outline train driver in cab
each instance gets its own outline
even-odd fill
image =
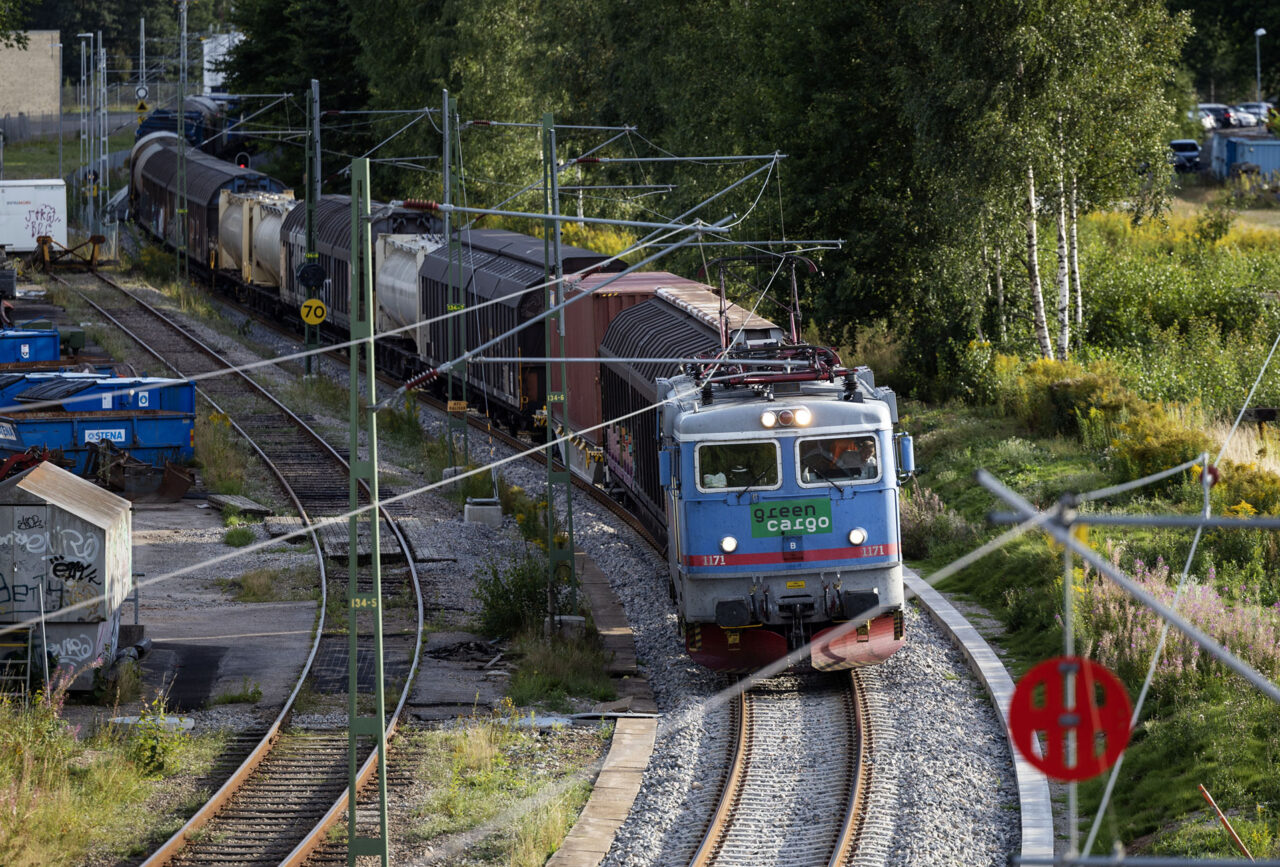
[[[833,483],[857,479],[871,479],[878,474],[874,436],[844,437],[804,441],[801,446],[802,481],[806,483],[825,481]]]

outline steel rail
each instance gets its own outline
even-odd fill
[[[849,676],[851,727],[852,742],[851,751],[857,758],[846,814],[828,867],[842,867],[849,862],[853,854],[865,814],[865,802],[870,774],[870,763],[866,760],[870,739],[867,730],[867,699],[855,669],[851,670]]]
[[[302,672],[284,707],[270,731],[231,777],[200,810],[144,863],[142,867],[157,867],[174,857],[195,831],[206,825],[233,796],[267,755],[277,739],[279,729],[292,712],[293,704],[306,680],[318,651],[323,631],[327,578],[318,539],[313,527],[310,534],[320,562],[321,586],[321,616],[317,621],[313,644]],[[292,420],[293,424],[348,473],[350,465],[328,442],[253,379],[237,371],[237,375],[256,393]],[[346,808],[350,792],[345,788],[338,800],[281,864],[298,864],[323,841],[324,835]],[[95,272],[96,277],[121,293],[168,326],[224,368],[235,368],[232,364],[166,315],[104,275]],[[391,529],[404,552],[416,599],[416,634],[421,634],[424,616],[420,581],[407,541],[393,517],[380,505],[379,514]],[[399,698],[385,729],[388,742],[392,739],[398,727],[399,718],[411,692],[421,658],[422,641],[415,641],[409,671]],[[233,419],[233,426],[250,444],[276,476],[306,522],[311,525],[311,519],[276,466]],[[73,288],[80,297],[112,322],[148,352],[180,375],[180,371],[104,308]],[[377,752],[372,752],[357,774],[357,790],[368,782],[376,769]],[[217,403],[201,390],[201,395],[222,413]],[[361,481],[360,488],[370,497],[368,487]]]
[[[741,796],[742,792],[751,726],[746,690],[738,693],[732,712],[738,730],[730,765],[716,810],[710,822],[703,841],[690,863],[690,867],[705,867],[713,863],[724,841],[733,812]]]
[[[870,740],[867,725],[866,697],[856,671],[850,671],[845,682],[841,707],[844,717],[851,764],[848,770],[847,795],[832,841],[831,854],[826,859],[827,867],[845,867],[854,856],[865,815],[865,805],[870,776],[870,766],[866,758]],[[708,867],[719,861],[735,824],[741,820],[737,814],[750,783],[751,744],[758,728],[752,706],[751,689],[738,694],[731,710],[736,719],[737,731],[730,763],[717,806],[709,823],[702,842],[690,862],[690,867]]]
[[[298,680],[279,713],[259,742],[223,784],[194,815],[143,862],[143,867],[150,867],[167,862],[183,847],[192,834],[199,830],[232,798],[242,782],[249,777],[270,751],[282,726],[288,719],[296,699],[308,675],[318,652],[322,635],[322,620],[318,620],[308,656]],[[197,389],[205,400],[218,412],[226,416],[232,426],[265,464],[304,520],[311,523],[305,509],[294,491],[276,466],[238,423],[204,390]],[[182,374],[144,341],[103,308],[56,275],[51,275],[119,328],[145,351],[176,373]],[[312,528],[309,533],[318,566],[321,598],[319,603],[323,612],[327,608],[327,576],[322,548],[315,532]],[[99,278],[111,282],[99,274]]]

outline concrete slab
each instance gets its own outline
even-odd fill
[[[313,601],[291,602],[236,603],[218,582],[251,569],[297,567],[315,561],[307,550],[257,551],[167,578],[180,567],[209,561],[234,551],[221,541],[225,530],[218,510],[200,507],[197,500],[183,500],[173,504],[135,505],[133,515],[133,569],[139,576],[140,619],[153,643],[153,651],[143,662],[144,684],[148,690],[166,687],[185,695],[188,704],[222,694],[241,692],[246,683],[262,688],[262,706],[279,705],[287,696],[309,652],[316,607]]]
[[[500,505],[477,504],[467,503],[464,508],[464,520],[468,523],[478,523],[498,530],[502,527],[503,515]]]
[[[412,695],[408,702],[409,711],[420,720],[439,720],[478,713],[485,714],[500,704],[505,693],[507,672],[498,663],[490,664],[497,653],[483,637],[464,632],[439,632],[428,635]]]
[[[397,517],[396,522],[408,543],[415,561],[421,563],[443,561],[456,561],[456,557],[448,551],[449,540],[445,535],[435,530],[436,522],[427,523],[416,517]]]

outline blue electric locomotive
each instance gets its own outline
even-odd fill
[[[709,668],[728,671],[752,671],[810,642],[813,668],[835,670],[881,662],[903,645],[903,591],[899,525],[899,477],[913,471],[910,437],[893,433],[898,411],[892,390],[876,387],[869,368],[845,369],[831,350],[773,342],[732,352],[719,363],[688,367],[682,375],[658,381],[658,394],[667,400],[660,413],[658,474],[666,495],[669,567],[690,657]],[[850,620],[855,624],[833,636],[833,629]]]

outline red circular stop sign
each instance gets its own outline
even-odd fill
[[[1121,681],[1103,665],[1081,657],[1057,657],[1036,665],[1017,683],[1009,708],[1009,725],[1014,744],[1025,759],[1048,776],[1062,781],[1078,781],[1095,776],[1111,766],[1126,746],[1130,735],[1131,704]],[[1075,755],[1073,761],[1068,749],[1069,734],[1075,734]],[[1067,700],[1067,682],[1072,674],[1074,678],[1070,707]],[[1036,734],[1043,736],[1043,751],[1036,753]]]

